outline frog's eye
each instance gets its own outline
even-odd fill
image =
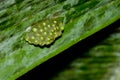
[[[39,22],[38,22],[30,27],[29,26],[25,36],[25,40],[32,44],[37,45],[38,45],[42,46],[51,44],[53,41],[54,43],[54,41],[57,37],[61,36],[62,32],[64,28],[61,21],[57,19],[50,19],[46,20],[43,21]]]

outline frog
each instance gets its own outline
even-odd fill
[[[34,23],[26,29],[25,37],[24,37],[27,42],[31,44],[36,45],[43,46],[52,44],[58,37],[62,36],[62,34],[64,30],[64,18],[62,17],[54,16],[56,17],[48,18],[44,19],[39,21],[35,23]]]

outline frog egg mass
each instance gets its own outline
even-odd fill
[[[38,45],[42,46],[51,44],[53,41],[54,43],[54,41],[57,37],[61,36],[62,32],[64,28],[61,21],[57,19],[46,19],[48,20],[44,20],[36,23],[29,27],[28,28],[27,32],[26,30],[25,40],[31,44]]]

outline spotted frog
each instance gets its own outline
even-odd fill
[[[26,34],[25,35],[25,39],[28,43],[36,45],[45,46],[43,45],[48,45],[54,42],[54,41],[57,37],[61,36],[64,29],[63,24],[60,18],[49,18],[51,19],[46,19],[38,22],[34,24],[27,28]]]

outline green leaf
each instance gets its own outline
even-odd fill
[[[120,1],[118,0],[82,0],[84,1],[76,0],[68,0],[64,1],[60,0],[33,0],[35,1],[29,0],[22,1],[18,0],[14,1],[12,0],[8,0],[10,1],[1,1],[0,20],[0,70],[0,80],[8,80],[15,79],[32,69],[38,65],[44,62],[52,57],[56,55],[75,44],[80,41],[84,39],[98,31],[106,27],[120,18]],[[28,27],[35,23],[39,21],[41,21],[45,18],[51,18],[55,16],[59,17],[63,17],[64,31],[61,37],[60,37],[54,41],[54,43],[48,46],[39,47],[39,46],[32,45],[26,42],[23,37],[24,37],[25,31]]]

